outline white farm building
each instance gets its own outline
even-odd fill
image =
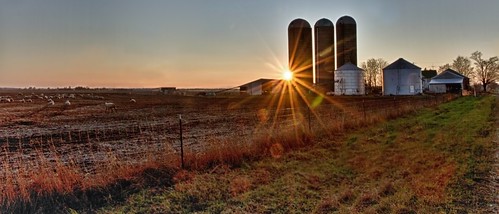
[[[462,93],[462,90],[465,90],[469,88],[469,78],[451,69],[447,69],[431,79],[429,83],[429,91],[433,93]]]
[[[383,69],[383,95],[416,95],[422,93],[422,85],[421,68],[409,62],[402,58],[400,58],[394,62]]]
[[[253,81],[240,86],[240,92],[243,93],[250,95],[261,95],[275,93],[279,91],[279,84],[282,80],[270,79],[260,79]]]
[[[334,91],[335,95],[364,95],[365,93],[364,74],[364,70],[351,63],[347,63],[337,69],[334,73],[335,87]]]

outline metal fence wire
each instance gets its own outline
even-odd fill
[[[52,130],[40,132],[0,136],[0,143],[3,147],[3,151],[0,155],[0,162],[7,163],[13,171],[20,167],[19,163],[28,167],[38,166],[41,155],[51,162],[60,159],[63,163],[81,167],[81,172],[94,173],[96,166],[108,163],[110,155],[120,160],[135,163],[140,163],[145,154],[156,154],[169,152],[173,155],[180,155],[187,151],[196,153],[201,152],[210,147],[228,143],[241,144],[249,144],[262,137],[274,135],[288,131],[300,130],[312,134],[320,132],[339,132],[354,126],[360,126],[414,112],[426,107],[435,106],[458,97],[455,95],[404,97],[386,97],[379,99],[359,98],[336,103],[332,102],[325,103],[315,106],[301,105],[291,108],[238,108],[230,109],[226,107],[213,105],[210,108],[167,112],[158,117],[142,118],[127,118],[127,123],[102,124],[98,127],[62,130]]]

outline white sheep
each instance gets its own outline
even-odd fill
[[[136,103],[136,100],[134,99],[130,99],[131,104],[132,103]]]
[[[31,99],[27,99],[26,102],[32,103],[34,101]]]
[[[48,99],[48,105],[55,105],[55,103],[52,99]]]
[[[64,104],[66,106],[72,105],[71,104],[69,100],[68,100],[66,100]]]
[[[110,102],[105,102],[104,104],[106,108],[106,111],[115,111],[116,109],[116,105],[114,103]]]

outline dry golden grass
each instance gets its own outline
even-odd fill
[[[151,150],[139,157],[137,161],[132,162],[109,151],[103,159],[105,164],[97,165],[93,173],[86,172],[72,160],[63,160],[58,154],[56,146],[53,142],[48,151],[37,150],[36,165],[29,165],[23,164],[23,160],[18,160],[15,167],[7,162],[3,162],[3,168],[5,172],[0,190],[0,200],[6,208],[16,201],[23,201],[27,203],[38,197],[49,197],[53,195],[69,195],[75,191],[91,191],[97,189],[103,189],[125,180],[141,183],[144,173],[151,169],[166,169],[176,172],[170,179],[179,184],[174,187],[180,191],[191,191],[191,182],[196,174],[185,171],[179,171],[180,161],[178,156],[173,156],[174,151],[165,145],[160,152]],[[266,134],[261,132],[250,144],[242,145],[231,141],[220,142],[201,151],[187,151],[184,158],[186,169],[195,170],[203,170],[212,169],[219,166],[238,167],[248,162],[268,157],[279,159],[292,151],[313,145],[316,139],[325,136],[332,136],[344,133],[414,112],[418,109],[413,103],[400,103],[393,109],[386,109],[370,110],[367,115],[361,111],[345,112],[338,119],[338,115],[334,115],[335,119],[319,118],[323,121],[330,121],[326,124],[315,123],[310,131],[306,126],[304,121],[287,129],[271,130]],[[422,153],[410,157],[384,154],[376,157],[367,157],[357,156],[347,162],[354,168],[368,172],[369,177],[380,178],[383,170],[387,170],[381,162],[398,163],[407,170],[407,178],[412,180],[411,186],[418,196],[433,201],[444,200],[444,191],[442,187],[447,185],[456,169],[455,165],[445,160],[436,163],[440,170],[432,170],[437,166],[433,165],[427,166],[419,164],[411,164],[411,160],[418,160],[428,158],[441,158],[438,154]],[[230,195],[235,196],[241,195],[251,189],[254,184],[266,184],[272,181],[272,173],[265,169],[258,169],[249,177],[237,177],[227,182]],[[319,207],[317,213],[321,210],[337,209],[337,203],[346,204],[358,204],[358,208],[364,208],[367,204],[378,203],[378,195],[371,193],[362,194],[346,190],[337,199],[325,199],[323,208]],[[306,177],[306,181],[312,189],[318,187],[322,181],[319,177],[311,175]],[[258,111],[257,117],[262,121],[269,121],[268,112]],[[380,191],[387,195],[392,194],[393,186],[389,185]],[[418,177],[418,172],[429,176]],[[435,181],[435,185],[428,185],[430,180]],[[87,131],[87,141],[91,140]],[[301,120],[305,120],[305,116],[300,116]],[[389,157],[388,161],[382,158]]]

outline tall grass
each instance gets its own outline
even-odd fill
[[[159,149],[147,149],[133,160],[112,150],[96,154],[82,147],[72,152],[83,154],[90,159],[89,163],[83,162],[72,155],[62,154],[57,146],[72,138],[87,142],[91,148],[99,148],[102,140],[114,136],[105,130],[96,130],[91,137],[90,132],[69,134],[63,138],[61,133],[60,139],[30,139],[31,148],[35,151],[26,152],[21,144],[16,148],[4,148],[3,173],[0,177],[0,202],[3,211],[35,211],[53,206],[63,209],[90,209],[97,199],[104,200],[109,193],[124,188],[134,189],[132,183],[140,183],[144,185],[151,180],[151,168],[170,175],[179,170],[180,161],[170,142],[164,142]],[[339,111],[335,109],[334,114],[317,112],[322,117],[313,117],[314,122],[309,130],[304,116],[290,125],[270,126],[264,125],[252,136],[233,137],[224,141],[218,141],[213,145],[204,146],[202,150],[187,151],[185,159],[187,169],[203,170],[222,165],[233,167],[241,166],[248,162],[268,157],[278,159],[290,151],[309,146],[317,142],[314,139],[335,135],[408,114],[428,106],[434,106],[451,98],[441,98],[437,100],[429,99],[420,99],[395,102],[390,101],[388,105],[375,107],[365,103],[357,105],[357,108],[346,108]],[[240,195],[251,186],[246,179],[235,179],[231,191],[233,195]],[[139,126],[138,130],[126,130],[117,133],[146,135],[156,131],[154,125],[148,124],[145,129]],[[173,175],[158,183],[170,183]],[[145,138],[151,141],[162,141],[153,136]],[[369,203],[369,195],[358,203]],[[86,194],[96,194],[94,199]],[[233,143],[238,141],[251,143]],[[235,188],[241,184],[242,189]],[[303,108],[300,114],[305,115]],[[88,164],[92,164],[90,172]],[[255,127],[242,127],[251,129]],[[421,191],[426,191],[423,186]]]
[[[158,191],[144,190],[128,198],[127,203],[119,206],[109,207],[100,211],[113,213],[128,212],[162,212],[185,213],[197,212],[222,213],[483,213],[487,205],[483,192],[476,192],[476,186],[483,182],[490,170],[492,153],[496,144],[491,141],[491,135],[486,133],[493,128],[492,117],[494,97],[467,97],[430,109],[423,109],[417,114],[373,125],[333,136],[316,137],[306,144],[295,143],[295,137],[287,143],[284,139],[281,147],[274,150],[280,155],[272,155],[271,148],[281,141],[266,141],[266,154],[258,154],[261,160],[248,162],[234,161],[233,157],[225,160],[218,155],[213,156],[216,161],[205,166],[210,168],[204,171],[183,171],[175,176],[173,188],[165,188]],[[231,168],[233,162],[239,167]]]

